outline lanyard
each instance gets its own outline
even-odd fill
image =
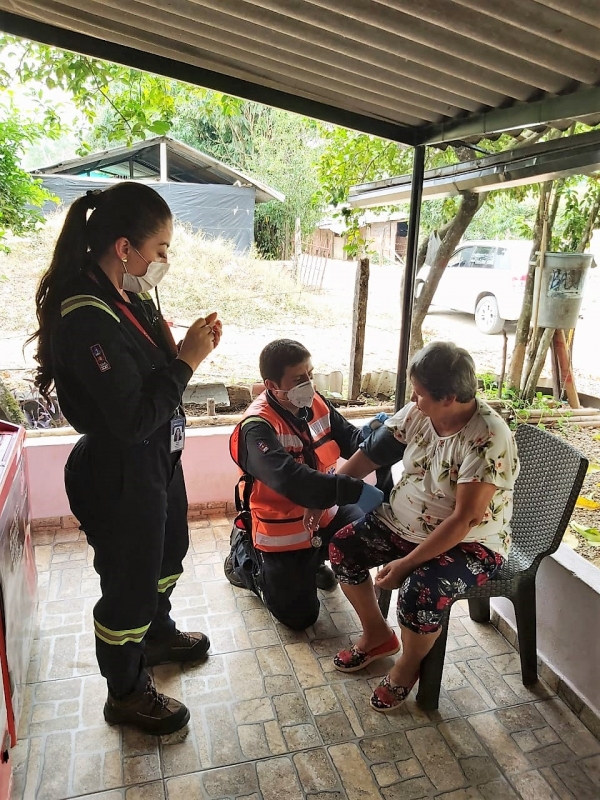
[[[153,346],[157,347],[157,345],[135,316],[126,303],[115,301],[117,306],[125,315],[129,320],[146,338]],[[95,283],[99,285],[97,277],[93,274],[88,275]]]
[[[127,305],[128,304],[122,303],[117,301],[116,304],[129,320],[146,338],[152,345],[157,346],[154,341]]]

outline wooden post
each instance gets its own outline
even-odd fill
[[[369,258],[360,258],[357,267],[355,287],[353,315],[348,396],[350,400],[356,399],[360,392],[364,351],[369,275]]]
[[[294,238],[293,265],[294,275],[297,280],[300,276],[300,262],[302,254],[301,222],[299,217],[296,217],[295,221]]]
[[[573,408],[580,408],[580,403],[571,368],[569,356],[567,349],[564,330],[556,330],[553,339],[553,350],[558,363],[559,371],[560,386],[564,389],[569,405]]]
[[[545,255],[547,247],[548,223],[548,205],[546,205],[544,216],[542,233],[539,257],[536,266],[534,277],[534,288],[532,312],[531,327],[531,337],[530,342],[531,348],[534,348],[534,344],[536,337],[538,322],[540,300],[542,280],[542,272],[545,262]],[[529,349],[532,355],[535,353],[535,349]]]

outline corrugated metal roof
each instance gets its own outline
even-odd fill
[[[0,26],[4,30],[135,66],[354,127],[411,144],[455,138],[579,118],[592,122],[600,121],[600,3],[596,0],[333,0],[171,0],[166,4],[150,0],[42,0],[0,0]]]
[[[425,171],[424,176],[422,198],[429,200],[450,197],[465,191],[482,192],[536,183],[576,174],[600,174],[600,129],[590,132],[505,151],[495,155]],[[412,175],[406,174],[350,187],[349,204],[356,209],[390,205],[409,200],[412,192]]]
[[[136,165],[134,178],[160,175],[160,143],[165,142],[167,152],[168,180],[177,182],[250,186],[256,189],[256,202],[268,202],[272,200],[285,201],[285,195],[262,182],[208,155],[170,137],[155,137],[131,145],[114,148],[40,168],[35,173],[83,175],[93,172],[102,172],[108,177],[125,177],[129,175],[129,159]]]

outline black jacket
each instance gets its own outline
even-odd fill
[[[162,429],[161,438],[168,442],[170,430],[170,420],[180,407],[183,391],[194,373],[186,363],[176,359],[176,351],[166,332],[164,320],[160,317],[152,300],[128,292],[132,304],[128,306],[154,344],[130,321],[118,305],[122,298],[99,267],[92,267],[89,275],[83,275],[65,289],[63,300],[78,295],[92,295],[105,302],[113,313],[90,305],[82,305],[61,318],[52,338],[53,367],[58,401],[65,417],[76,430],[120,448],[144,442]]]
[[[281,445],[272,427],[266,422],[251,420],[242,426],[240,434],[239,451],[240,467],[250,475],[293,502],[303,507],[324,509],[337,505],[356,503],[363,488],[363,482],[347,475],[325,474],[317,471],[314,453],[311,448],[311,440],[308,422],[312,420],[312,409],[306,409],[306,417],[296,416],[281,406],[271,394],[267,394],[268,402],[277,413],[296,429],[305,443],[304,456],[307,463],[299,463]],[[348,459],[356,451],[363,440],[363,433],[348,421],[325,400],[330,409],[331,427],[331,437],[339,446],[342,457]]]

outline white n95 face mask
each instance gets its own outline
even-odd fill
[[[159,284],[168,271],[170,266],[168,262],[149,262],[145,275],[137,276],[131,274],[126,271],[123,277],[123,289],[135,293],[140,293],[149,292]]]
[[[294,387],[287,392],[288,401],[298,408],[311,407],[315,394],[315,390],[312,381],[307,381]]]

